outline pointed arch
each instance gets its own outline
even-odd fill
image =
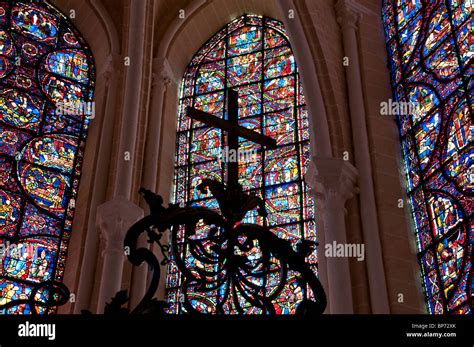
[[[0,223],[0,242],[4,245],[0,270],[0,306],[27,298],[36,284],[52,280],[62,282],[76,203],[86,137],[90,121],[93,116],[93,99],[95,84],[95,70],[93,58],[88,45],[72,23],[58,10],[47,2],[12,1],[0,3],[0,26],[2,42],[0,50],[1,71],[0,76],[0,158],[2,165],[0,180],[0,206],[2,216]],[[19,304],[0,311],[4,313],[30,313],[27,305]],[[46,300],[46,291],[37,295],[44,296],[39,300]],[[39,313],[45,313],[45,308],[39,308]]]
[[[201,47],[188,65],[181,85],[175,170],[175,185],[174,199],[176,203],[217,208],[215,199],[199,193],[197,187],[204,178],[212,178],[223,182],[226,171],[217,158],[220,152],[225,162],[225,136],[220,130],[207,127],[186,117],[185,106],[192,106],[220,117],[225,117],[226,90],[233,88],[239,92],[239,120],[241,125],[275,138],[278,148],[274,150],[265,150],[247,141],[241,141],[241,149],[252,153],[252,157],[239,165],[239,182],[243,187],[266,200],[266,207],[269,213],[267,218],[260,217],[255,213],[249,213],[244,219],[243,223],[267,224],[278,237],[290,241],[296,248],[303,240],[316,241],[314,218],[314,202],[304,181],[304,174],[310,159],[310,154],[308,114],[302,86],[286,32],[282,23],[270,18],[253,15],[243,15],[226,25]],[[220,295],[190,292],[191,288],[180,282],[180,276],[172,262],[167,283],[170,312],[180,313],[179,293],[186,292],[195,308],[203,312],[216,313],[220,307],[227,313],[245,312],[256,313],[255,309],[243,303],[246,299],[245,289],[232,288],[243,307],[233,307],[236,301],[232,299],[222,305],[215,302]],[[274,298],[273,304],[277,313],[295,313],[296,307],[305,297],[304,291],[292,291],[297,279],[290,276],[282,297]],[[184,258],[196,266],[202,266],[194,253],[183,244]],[[316,272],[316,253],[306,259]],[[272,291],[272,281],[266,284],[267,290]],[[200,233],[207,233],[204,225]]]

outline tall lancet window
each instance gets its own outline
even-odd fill
[[[29,313],[30,306],[15,302],[29,297],[34,286],[46,281],[62,281],[75,207],[83,153],[92,105],[94,78],[93,60],[87,45],[69,20],[51,5],[42,1],[0,1],[0,269],[0,313]],[[48,287],[36,293],[35,301],[48,300]],[[46,308],[37,307],[38,313],[45,313]]]
[[[225,157],[230,157],[226,150],[226,135],[219,130],[190,119],[186,116],[185,107],[190,106],[220,117],[225,117],[226,91],[230,88],[237,90],[239,95],[239,125],[277,139],[276,150],[264,150],[258,145],[240,138],[240,154],[249,154],[239,164],[239,182],[247,191],[251,191],[266,200],[267,217],[263,218],[255,212],[246,215],[244,222],[270,226],[272,231],[281,238],[290,241],[295,247],[302,239],[316,241],[314,218],[314,201],[309,195],[303,178],[310,156],[308,115],[301,82],[287,35],[282,23],[269,18],[253,15],[243,15],[224,27],[199,49],[187,68],[181,85],[177,133],[177,144],[175,168],[175,187],[174,198],[176,203],[218,208],[216,200],[209,195],[201,195],[196,188],[205,177],[225,181]],[[251,306],[246,299],[245,286],[228,289],[218,285],[214,290],[205,293],[191,292],[192,288],[185,287],[177,267],[171,263],[167,280],[168,302],[172,313],[184,312],[180,300],[185,289],[191,298],[191,304],[200,312],[217,313],[217,306],[222,313],[260,313],[259,309]],[[296,288],[297,276],[290,276],[281,295],[273,299],[272,304],[277,314],[293,313],[306,294]],[[181,239],[179,243],[187,263],[197,268],[202,267],[194,246],[209,251],[209,246],[198,242],[187,244]],[[262,290],[272,291],[277,282],[270,277]],[[307,260],[316,272],[316,255],[312,254]],[[229,296],[239,297],[238,307],[232,304]],[[195,233],[204,235],[209,231],[206,225]],[[258,285],[249,278],[248,286]]]
[[[473,218],[474,168],[473,141],[474,137],[473,114],[473,57],[474,47],[472,21],[472,1],[452,0],[427,1],[415,0],[385,0],[383,7],[383,14],[394,95],[397,101],[407,103],[404,108],[412,110],[408,115],[399,115],[398,120],[403,152],[404,170],[417,244],[419,260],[429,313],[472,313],[474,296],[473,295],[472,268],[474,229]]]

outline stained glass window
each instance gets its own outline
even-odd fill
[[[302,240],[316,241],[314,218],[314,202],[303,179],[310,157],[308,114],[305,103],[302,86],[289,41],[283,24],[273,19],[252,15],[244,15],[229,23],[210,39],[194,56],[184,74],[180,95],[175,174],[175,202],[184,205],[217,208],[217,201],[209,195],[200,194],[196,188],[205,177],[224,181],[225,167],[217,159],[226,145],[225,135],[219,130],[190,119],[185,115],[185,107],[191,106],[219,117],[225,117],[226,89],[233,88],[239,92],[239,121],[240,125],[276,139],[278,147],[274,150],[264,150],[258,145],[240,138],[240,149],[254,153],[253,159],[239,163],[239,182],[244,188],[265,199],[268,218],[263,218],[254,211],[246,215],[244,222],[268,225],[275,234],[295,245]],[[171,313],[184,312],[181,302],[183,287],[181,276],[175,264],[171,262],[167,280],[167,298]],[[303,298],[303,293],[295,289],[296,277],[291,277],[280,297],[272,301],[276,312],[281,314],[292,313]],[[216,291],[205,293],[189,293],[193,307],[204,313],[216,313]],[[189,265],[198,267],[203,265],[189,251],[188,245],[182,239],[177,241]],[[244,313],[258,313],[258,309],[250,307],[242,296],[242,309]],[[237,309],[227,302],[223,307],[224,313],[237,313]],[[316,255],[312,254],[307,260],[316,272]]]
[[[452,0],[425,1],[417,0],[385,0],[383,7],[383,14],[394,95],[397,101],[409,103],[414,106],[412,114],[398,116],[404,163],[404,170],[417,244],[423,284],[429,312],[438,314],[453,313],[472,313],[473,297],[472,266],[474,237],[473,208],[474,177],[473,68],[474,37],[472,23],[472,1]]]
[[[0,1],[0,257],[0,313],[30,313],[28,305],[17,305],[6,309],[1,306],[16,300],[28,298],[34,285],[51,280],[60,282],[64,274],[64,269],[75,206],[85,140],[91,113],[94,82],[93,60],[87,45],[69,20],[47,2],[33,1]],[[35,300],[46,300],[46,291],[39,291]]]

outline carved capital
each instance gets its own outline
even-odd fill
[[[98,77],[100,79],[104,80],[106,85],[109,86],[114,76],[121,71],[123,64],[122,57],[118,54],[110,54],[107,58],[106,63],[105,61],[104,67]]]
[[[345,202],[353,197],[359,192],[357,185],[358,172],[356,168],[347,161],[336,158],[327,158],[313,157],[311,163],[305,176],[305,180],[312,189],[312,193],[318,201],[321,208],[344,208]]]
[[[123,253],[124,241],[126,233],[133,224],[144,216],[144,212],[143,209],[123,197],[119,196],[99,206],[97,211],[96,222],[100,232],[100,236],[105,245],[103,256],[109,252],[118,252]]]
[[[158,86],[162,86],[166,88],[172,83],[177,84],[177,80],[174,75],[171,68],[170,64],[166,58],[153,58],[152,85],[153,89]]]
[[[359,6],[352,0],[338,0],[335,7],[336,9],[337,21],[342,29],[352,29],[357,30],[360,19],[362,15],[362,12]]]

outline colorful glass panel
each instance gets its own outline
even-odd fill
[[[239,140],[240,149],[253,153],[251,160],[239,161],[239,182],[244,188],[265,199],[268,217],[264,219],[253,210],[244,217],[244,223],[266,224],[278,236],[291,242],[294,246],[303,239],[316,241],[314,218],[314,201],[307,193],[307,187],[303,179],[307,158],[310,152],[308,118],[301,83],[289,41],[282,23],[265,17],[245,15],[229,23],[214,36],[197,52],[184,74],[180,96],[175,173],[175,202],[184,205],[217,208],[217,201],[208,195],[201,194],[196,188],[205,177],[223,181],[226,174],[224,163],[219,162],[218,155],[226,150],[226,133],[187,118],[185,114],[187,105],[224,118],[225,91],[231,87],[239,92],[239,125],[275,138],[278,146],[276,150],[263,150],[259,145],[243,139]],[[273,302],[276,312],[283,314],[295,313],[296,306],[304,299],[304,292],[296,291],[295,276],[291,275],[282,293]],[[172,262],[169,268],[167,284],[167,298],[170,313],[182,313],[183,308],[180,302],[184,288],[177,266]],[[193,288],[187,288],[193,307],[204,313],[215,313],[216,298],[220,296],[219,289],[208,293],[192,292]],[[179,247],[185,254],[187,264],[198,267],[202,265],[188,250],[183,234],[178,242]],[[242,296],[239,301],[245,313],[259,313],[259,309],[250,306]],[[272,292],[278,282],[275,271],[267,280],[267,289]],[[238,312],[231,302],[227,302],[222,306],[225,313],[232,314]],[[316,273],[317,258],[315,254],[307,259]],[[205,235],[210,227],[203,226],[196,234]],[[256,251],[249,256],[257,258],[262,256]],[[255,282],[263,279],[248,278],[249,282]]]
[[[91,105],[94,87],[93,58],[87,45],[71,22],[54,7],[44,1],[0,1],[0,306],[17,299],[26,299],[36,284],[49,280],[62,281],[79,181],[81,163],[90,116],[85,112],[63,112],[71,102]],[[30,313],[28,305],[18,305],[5,309],[0,309],[0,313]],[[48,291],[42,291],[37,294],[36,300],[45,300]],[[45,313],[42,307],[38,313]],[[76,107],[78,111],[86,108]]]
[[[398,115],[398,121],[403,151],[405,177],[413,221],[428,311],[435,314],[458,313],[472,313],[474,298],[472,276],[472,267],[474,236],[473,212],[474,162],[473,84],[472,71],[473,64],[472,1],[452,0],[420,1],[384,0],[383,15],[394,94],[397,101],[413,103],[416,107],[412,114]]]

